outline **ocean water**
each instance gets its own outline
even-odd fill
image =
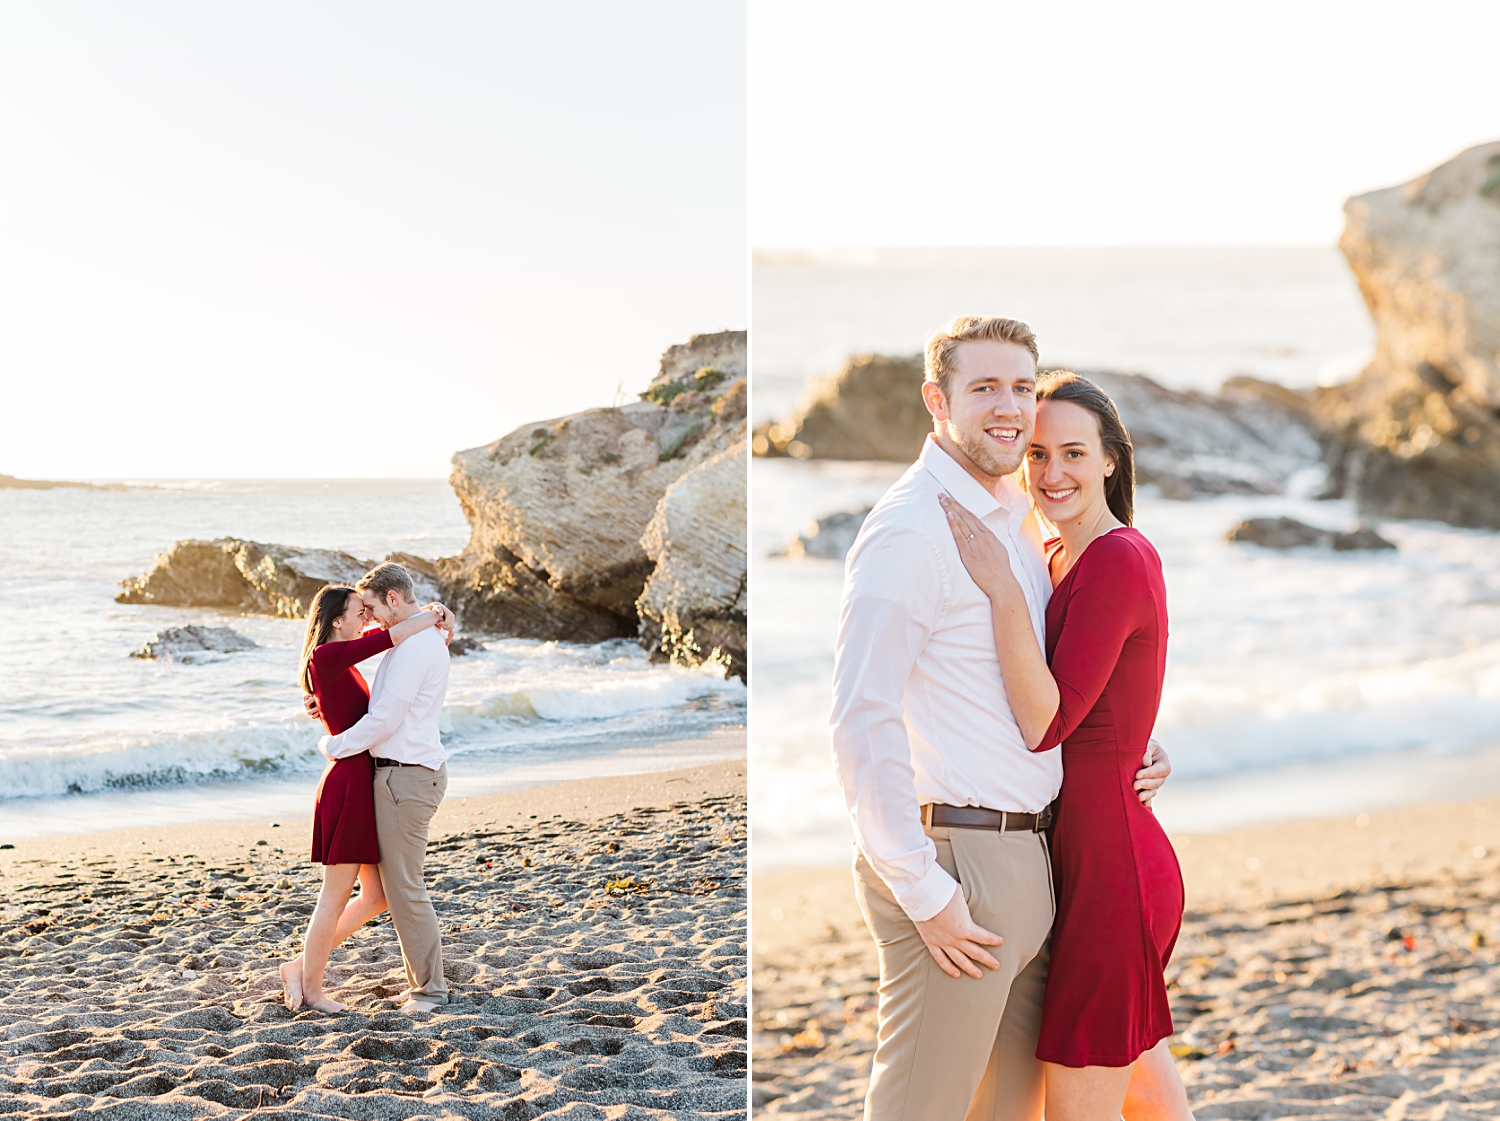
[[[1282,514],[1343,529],[1357,517],[1350,504],[1284,496],[1229,496],[1198,502],[1168,502],[1146,491],[1136,521],[1164,557],[1171,625],[1166,687],[1156,733],[1173,758],[1174,775],[1155,805],[1168,828],[1196,832],[1291,817],[1351,813],[1403,802],[1455,799],[1500,791],[1500,534],[1417,521],[1376,523],[1398,550],[1363,554],[1273,551],[1225,543],[1225,531],[1243,517]],[[842,564],[775,556],[813,518],[873,503],[905,469],[897,464],[756,460],[752,467],[751,633],[753,857],[757,868],[846,861],[851,835],[831,766],[827,721]],[[1199,253],[1180,252],[1181,274],[1153,280],[1158,296],[1150,316],[1121,313],[1144,299],[1137,285],[1117,290],[1098,277],[1068,281],[1081,305],[1068,311],[1080,363],[1139,369],[1172,386],[1207,385],[1234,369],[1306,383],[1359,359],[1371,334],[1368,323],[1311,322],[1307,309],[1344,306],[1353,280],[1325,267],[1333,250],[1259,252],[1256,271],[1240,282],[1233,275],[1239,251],[1225,251],[1216,280]],[[889,270],[878,253],[864,264],[756,266],[756,354],[779,355],[787,372],[804,353],[802,380],[838,364],[814,355],[835,336],[851,351],[895,349],[875,324],[941,320],[936,304],[960,289],[971,257],[960,253],[952,274],[943,273],[940,254],[924,258],[932,289],[922,287],[905,261]],[[1306,298],[1251,301],[1257,323],[1229,332],[1221,352],[1212,350],[1212,332],[1236,316],[1203,294],[1230,302],[1239,286],[1274,293],[1277,253],[1283,253],[1285,290]],[[1009,275],[985,279],[959,307],[1008,310],[981,297],[1016,281]],[[1124,319],[1137,333],[1111,353],[1106,332],[1090,335],[1087,325]],[[1087,263],[1090,251],[1066,250],[1053,275]],[[1141,251],[1149,275],[1176,251]],[[1244,338],[1253,332],[1267,361],[1257,366]],[[1200,364],[1177,367],[1170,355],[1202,355]],[[1161,294],[1194,290],[1180,307]],[[1151,353],[1163,356],[1161,369],[1134,360]],[[1120,268],[1132,250],[1107,253]],[[765,410],[757,364],[756,410]],[[796,400],[799,382],[779,400]]]
[[[1022,319],[1034,328],[1045,364],[1140,371],[1172,386],[1212,389],[1233,374],[1248,373],[1296,386],[1343,380],[1363,367],[1373,350],[1374,332],[1352,276],[1335,247],[1103,247],[833,250],[810,253],[758,253],[753,263],[754,422],[781,418],[795,405],[809,377],[833,373],[851,353],[911,354],[921,351],[927,331],[957,314],[1000,314]]]
[[[306,814],[323,761],[315,746],[322,729],[302,715],[296,675],[303,621],[222,615],[216,611],[116,604],[117,583],[148,568],[156,554],[182,538],[227,536],[341,550],[370,559],[398,550],[430,557],[454,554],[467,542],[467,526],[449,485],[440,480],[274,481],[237,480],[137,484],[122,490],[0,490],[0,601],[6,605],[0,655],[0,833],[11,836],[168,821]],[[650,665],[642,648],[627,640],[588,645],[495,638],[474,654],[454,659],[443,723],[454,794],[468,794],[595,774],[630,773],[735,756],[733,729],[745,721],[745,688],[711,673]],[[130,658],[158,629],[189,624],[231,626],[259,647],[193,664]],[[373,679],[378,658],[361,667]]]

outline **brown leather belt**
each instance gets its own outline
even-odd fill
[[[1037,813],[996,811],[980,807],[959,807],[938,803],[921,805],[922,823],[926,827],[953,827],[983,829],[998,831],[1018,831],[1041,832],[1052,825],[1054,814],[1054,804]]]
[[[389,758],[372,756],[372,760],[377,768],[388,767],[413,767],[422,765],[402,762]]]

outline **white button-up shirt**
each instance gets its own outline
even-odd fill
[[[1044,644],[1046,605],[1052,591],[1038,527],[1025,494],[1011,478],[1003,479],[998,500],[929,436],[919,459],[869,513],[848,556],[835,663],[832,726],[833,752],[859,849],[910,917],[921,922],[948,904],[958,884],[937,864],[935,847],[923,831],[919,806],[931,802],[1015,812],[1040,812],[1057,796],[1063,778],[1060,752],[1029,752],[1007,701],[994,640],[991,604],[964,568],[937,496],[945,493],[982,520],[1004,543],[1028,604],[1038,644]]]
[[[368,750],[372,756],[438,769],[447,761],[439,736],[439,724],[448,682],[449,656],[440,628],[432,627],[419,631],[385,654],[372,684],[369,710],[354,726],[337,735],[321,737],[318,749],[330,759],[347,757]]]

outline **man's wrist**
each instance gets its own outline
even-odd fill
[[[898,902],[913,922],[924,922],[936,916],[949,904],[960,887],[956,880],[934,860],[930,869],[912,889],[903,893]]]

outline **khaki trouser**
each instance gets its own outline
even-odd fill
[[[447,987],[443,972],[441,937],[438,921],[423,875],[429,824],[447,789],[446,765],[434,771],[421,766],[377,767],[374,784],[376,826],[381,858],[380,873],[391,916],[400,944],[411,996],[437,1005],[448,1003]]]
[[[865,1110],[866,1121],[1039,1121],[1043,1100],[1042,1068],[1035,1055],[1048,962],[1048,938],[1054,914],[1050,861],[1042,834],[958,828],[929,828],[940,865],[958,880],[974,921],[1006,939],[1004,946],[989,949],[1000,965],[998,972],[981,968],[983,979],[949,977],[937,966],[914,924],[860,853],[854,863],[856,893],[879,952],[880,977],[877,1044]]]

